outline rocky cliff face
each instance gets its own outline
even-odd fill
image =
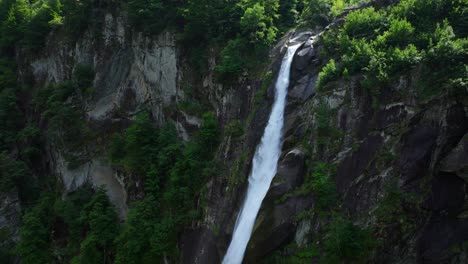
[[[323,64],[314,33],[309,33],[294,59],[284,130],[284,144],[277,175],[262,206],[246,256],[248,263],[256,263],[274,253],[287,254],[286,245],[322,244],[324,231],[331,219],[319,215],[315,194],[297,192],[311,176],[310,172],[318,161],[325,162],[337,169],[334,178],[339,198],[339,210],[363,227],[373,227],[381,242],[375,250],[373,259],[379,263],[462,263],[467,257],[466,249],[461,246],[468,238],[468,208],[466,192],[468,149],[468,101],[446,95],[424,102],[414,97],[420,75],[418,68],[398,76],[376,94],[361,85],[362,75],[332,81],[324,89],[316,90],[318,73]],[[263,131],[273,96],[273,85],[281,59],[286,36],[272,52],[270,69],[271,81],[265,97],[257,96],[263,81],[244,76],[230,86],[220,85],[214,78],[215,56],[210,57],[208,72],[200,77],[189,66],[172,32],[165,32],[153,38],[131,31],[123,14],[106,13],[104,17],[101,34],[95,35],[90,30],[72,46],[57,32],[52,32],[42,53],[33,55],[18,54],[21,75],[32,75],[36,88],[70,79],[74,68],[80,64],[92,65],[95,70],[94,94],[86,103],[87,122],[106,136],[116,127],[125,127],[139,109],[148,108],[159,125],[170,119],[175,121],[181,137],[188,138],[200,125],[199,117],[180,110],[180,103],[187,99],[187,82],[195,87],[199,98],[206,98],[223,128],[236,119],[246,123],[245,134],[238,136],[225,134],[216,155],[225,169],[207,184],[206,205],[203,209],[203,220],[194,224],[180,239],[183,263],[219,263],[227,247],[245,190],[252,156]],[[65,192],[72,191],[89,181],[97,186],[104,185],[121,218],[125,220],[129,196],[127,182],[130,175],[123,175],[109,164],[99,151],[78,168],[68,169],[61,153],[51,145],[47,156],[51,172],[60,177]],[[0,206],[0,225],[17,226],[19,210],[9,195]],[[389,187],[397,190],[399,197],[396,205],[389,209],[388,219],[383,219],[378,213],[390,191]],[[403,214],[405,221],[392,223],[393,214]],[[317,131],[322,125],[330,128],[325,136]]]
[[[468,220],[466,216],[466,140],[468,129],[467,100],[446,95],[424,102],[415,97],[420,76],[418,67],[394,79],[376,94],[371,94],[361,83],[363,76],[352,76],[332,82],[320,91],[316,91],[318,71],[321,67],[320,48],[311,37],[296,54],[289,91],[284,133],[285,141],[277,175],[263,203],[246,255],[247,263],[256,263],[277,251],[288,256],[288,251],[280,250],[287,245],[294,244],[301,247],[307,243],[321,244],[326,238],[324,232],[331,221],[330,217],[321,217],[317,207],[315,193],[298,193],[317,161],[322,161],[336,168],[335,183],[339,198],[339,210],[350,217],[355,224],[365,227],[372,227],[379,242],[372,258],[379,263],[459,263],[467,257],[463,245],[466,241]],[[201,231],[189,234],[186,243],[186,264],[195,259],[200,263],[217,263],[226,248],[246,185],[242,183],[229,198],[237,202],[227,202],[219,179],[209,188],[213,194],[220,189],[211,202],[220,208],[217,219],[214,215]],[[388,194],[394,191],[400,195],[384,217],[378,211],[387,206]],[[245,141],[258,132],[259,127],[251,126],[244,137]],[[319,135],[318,127],[328,126],[328,135]],[[402,214],[404,220],[393,223],[395,214]],[[244,167],[242,178],[246,179],[249,166]],[[256,116],[265,116],[264,109],[256,111]],[[247,148],[255,148],[251,141]]]

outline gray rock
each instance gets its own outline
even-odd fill
[[[287,153],[283,160],[279,163],[278,170],[276,177],[282,181],[278,182],[273,182],[269,190],[266,199],[265,197],[266,202],[271,201],[280,197],[286,193],[301,185],[304,179],[305,169],[305,154],[300,150],[296,148]]]
[[[465,197],[465,182],[460,178],[453,174],[449,173],[441,173],[434,179],[431,190],[430,194],[423,204],[424,208],[433,211],[437,214],[447,215],[455,216],[463,210],[463,208]]]
[[[19,199],[17,193],[13,191],[9,193],[0,193],[0,230],[3,233],[9,233],[7,241],[0,241],[0,247],[4,243],[18,242],[19,238],[19,229],[21,222],[21,207]]]
[[[293,240],[296,229],[296,225],[294,219],[295,215],[309,206],[310,206],[310,199],[296,197],[289,199],[284,203],[267,208],[264,213],[259,216],[256,223],[257,228],[254,231],[247,250],[245,258],[247,263],[258,263],[258,261],[276,249],[287,244]]]
[[[314,48],[312,47],[307,47],[298,51],[295,55],[293,65],[294,63],[294,68],[298,70],[302,70],[309,66],[311,60],[315,57],[316,53]]]
[[[401,150],[398,163],[401,173],[401,180],[403,181],[403,185],[412,184],[416,180],[423,178],[426,174],[428,172],[433,150],[439,133],[437,128],[425,124],[412,128],[404,137],[403,142],[403,146]]]
[[[280,179],[280,181],[275,180],[267,194],[255,226],[256,227],[253,233],[249,247],[246,253],[246,259],[248,263],[257,263],[257,261],[275,249],[291,241],[294,237],[296,225],[293,217],[310,205],[310,199],[304,198],[291,198],[280,204],[276,204],[275,201],[286,193],[291,191],[299,186],[303,183],[305,172],[305,155],[300,149],[293,149],[287,153],[285,157],[280,162],[276,179]]]
[[[447,263],[450,258],[451,253],[450,250],[453,246],[464,242],[468,236],[468,220],[449,219],[437,220],[433,219],[425,228],[421,236],[418,241],[418,252],[420,263],[436,264],[443,263]]]
[[[299,83],[289,90],[288,95],[290,99],[302,102],[306,101],[308,99],[315,94],[315,90],[317,83],[317,76],[312,77],[314,78],[307,78],[305,82],[304,82],[303,78],[297,82],[299,82]],[[309,76],[304,76],[307,77]]]
[[[216,240],[215,236],[211,230],[204,228],[199,228],[201,229],[191,230],[185,233],[182,238],[181,248],[182,254],[182,263],[187,264],[201,264],[216,263],[220,263],[220,257],[217,250],[216,244]]]
[[[119,180],[117,176],[111,168],[105,166],[101,166],[97,165],[96,167],[95,165],[91,174],[92,184],[96,187],[103,186],[110,201],[116,209],[120,219],[126,219],[128,208],[126,203],[127,199],[127,193],[123,185]]]
[[[468,132],[460,141],[456,147],[443,159],[440,166],[440,170],[444,172],[449,172],[456,173],[457,175],[465,180],[465,182],[468,182]]]

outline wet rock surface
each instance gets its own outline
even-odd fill
[[[440,170],[446,172],[452,172],[457,174],[457,175],[465,180],[465,182],[468,182],[468,134],[465,134],[464,136],[457,145],[441,162]]]
[[[187,231],[183,236],[181,244],[182,256],[182,263],[187,264],[195,264],[216,263],[220,263],[221,259],[218,253],[215,235],[208,229],[201,228],[195,230]]]

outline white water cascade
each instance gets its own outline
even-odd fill
[[[286,101],[287,90],[289,85],[290,71],[291,65],[294,55],[300,44],[289,46],[283,60],[275,87],[275,99],[269,119],[260,143],[253,158],[253,165],[249,180],[247,194],[236,222],[231,242],[223,260],[223,264],[238,264],[242,263],[243,257],[253,229],[254,224],[262,202],[270,186],[271,182],[277,171],[278,160],[281,152],[282,131],[284,122],[284,112]]]

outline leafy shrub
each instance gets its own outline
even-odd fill
[[[377,38],[377,43],[383,47],[388,46],[396,46],[403,47],[407,45],[411,41],[414,34],[414,27],[407,20],[403,19],[403,20],[395,19],[391,20],[389,29],[382,35]]]
[[[276,37],[277,30],[273,23],[273,18],[267,14],[266,15],[265,7],[259,3],[255,3],[254,5],[245,9],[244,14],[241,18],[240,23],[241,29],[243,33],[247,36],[251,43],[256,44],[271,45]]]
[[[128,0],[128,15],[129,21],[133,27],[142,32],[146,34],[152,34],[156,35],[160,33],[169,25],[173,22],[176,16],[176,6],[173,1],[163,0]]]
[[[244,57],[245,52],[249,45],[244,40],[240,38],[236,38],[236,39],[229,41],[226,47],[222,50],[221,55],[221,62],[216,67],[216,71],[220,76],[221,79],[228,77],[231,75],[236,75],[242,73],[242,71],[246,70],[246,63]]]
[[[146,198],[133,204],[129,212],[127,220],[122,231],[116,240],[117,248],[116,263],[134,264],[141,263],[153,263],[155,259],[159,259],[165,256],[173,254],[176,248],[175,226],[178,224],[171,218],[167,218],[161,219],[158,203],[153,197],[146,197]]]
[[[26,23],[20,28],[23,29],[23,34],[22,43],[28,48],[32,49],[41,48],[45,44],[45,40],[48,34],[57,24],[61,24],[61,4],[57,1],[51,0],[47,2],[36,2],[36,5],[33,5],[31,20]]]
[[[41,114],[41,118],[47,122],[47,132],[51,139],[62,152],[67,161],[77,161],[76,154],[85,158],[85,146],[87,142],[93,138],[93,134],[86,123],[81,103],[76,93],[77,89],[70,80],[56,85],[52,85],[39,89],[33,98],[33,102],[37,109]],[[70,162],[75,166],[80,163]],[[83,158],[79,160],[83,161]]]
[[[151,164],[157,159],[158,151],[158,132],[156,127],[151,120],[149,115],[146,111],[138,115],[134,123],[128,128],[127,128],[123,134],[119,134],[114,136],[110,146],[110,155],[111,161],[115,164],[121,165],[125,170],[142,175],[147,171],[149,171]]]
[[[84,95],[91,95],[93,90],[93,86],[94,76],[95,76],[94,69],[89,65],[79,64],[75,66],[75,68],[73,72],[72,80],[75,87],[79,89]]]
[[[333,220],[328,229],[327,235],[325,239],[325,252],[324,263],[337,264],[345,261],[348,263],[365,263],[374,245],[370,230],[360,228],[348,220],[336,215]]]
[[[337,194],[335,184],[332,178],[331,179],[332,168],[329,167],[329,165],[322,162],[318,162],[315,166],[313,172],[311,182],[312,189],[315,195],[314,196],[316,203],[317,208],[321,211],[327,210],[334,206],[337,200]]]
[[[81,36],[84,31],[88,28],[88,26],[93,19],[91,13],[91,11],[93,0],[82,0],[78,1],[72,0],[61,0],[63,4],[63,20],[64,28],[69,37],[74,40]]]
[[[339,73],[335,64],[335,61],[332,59],[324,66],[319,74],[318,82],[318,86],[319,88],[323,87],[326,83],[332,80],[338,76],[340,74]]]
[[[29,264],[41,264],[52,263],[53,261],[52,251],[50,247],[51,238],[50,233],[52,229],[53,213],[51,205],[53,204],[53,196],[47,195],[42,197],[36,205],[25,213],[23,217],[23,223],[20,229],[20,240],[16,249],[21,259],[22,263]]]
[[[456,37],[453,31],[453,29],[450,25],[446,19],[442,24],[437,24],[427,55],[427,58],[429,62],[435,65],[437,64],[448,65],[455,63],[458,63],[464,60],[466,61],[467,56],[468,40],[466,39],[454,38]]]
[[[119,231],[118,218],[115,209],[108,199],[103,189],[99,189],[88,203],[85,205],[81,214],[82,221],[88,225],[86,236],[81,243],[80,255],[74,258],[71,262],[86,263],[106,263],[110,262],[110,254],[108,254],[114,250],[114,241]]]
[[[6,152],[0,152],[0,192],[9,192],[20,186],[29,173],[29,169],[23,161],[15,160],[8,156]]]
[[[357,10],[349,13],[346,17],[345,23],[343,27],[343,32],[349,36],[356,38],[369,37],[375,34],[382,26],[385,21],[384,13],[379,11],[375,11],[373,7],[360,10]]]
[[[343,67],[347,68],[351,74],[353,74],[360,71],[369,64],[373,54],[377,53],[376,52],[373,46],[364,39],[360,39],[358,40],[354,39],[347,43],[346,42],[345,53],[342,58],[343,62]]]
[[[313,26],[317,25],[322,26],[326,26],[330,22],[331,18],[329,14],[329,11],[331,7],[331,0],[310,0],[305,2],[305,7],[303,12],[301,16],[301,20],[302,20],[304,24],[312,25]]]
[[[237,138],[243,135],[244,133],[244,127],[241,121],[239,120],[234,120],[232,121],[226,125],[225,129],[225,133],[230,136],[234,138]]]
[[[17,137],[17,131],[20,126],[20,112],[17,103],[17,99],[14,89],[7,88],[0,91],[0,118],[2,121],[0,124],[0,149],[8,149],[16,141]]]
[[[397,48],[389,50],[389,61],[391,68],[392,73],[403,71],[408,69],[412,66],[417,64],[422,61],[422,56],[415,46],[410,44],[404,49]]]

